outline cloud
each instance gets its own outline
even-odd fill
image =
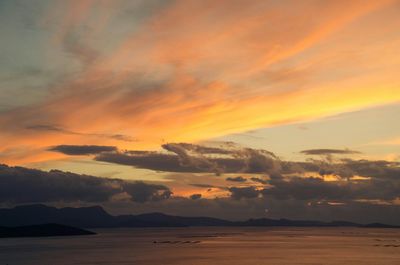
[[[30,130],[46,132],[55,132],[70,135],[85,136],[103,138],[107,138],[121,141],[130,142],[136,141],[136,139],[130,136],[121,134],[115,134],[93,133],[85,133],[68,130],[59,126],[50,125],[42,124],[38,124],[36,125],[32,125],[26,126],[26,129]]]
[[[225,173],[272,173],[280,170],[280,161],[273,153],[265,150],[259,150],[248,148],[226,149],[220,149],[214,150],[211,148],[200,146],[196,146],[184,143],[169,143],[161,146],[170,153],[149,151],[129,151],[119,152],[101,153],[96,156],[95,160],[100,161],[125,165],[130,165],[135,167],[159,171],[172,172],[209,173],[214,173],[218,175]],[[223,154],[226,156],[209,156],[210,152],[213,153]]]
[[[254,187],[250,186],[251,187],[232,187],[228,189],[231,193],[231,197],[236,200],[239,200],[243,198],[256,198],[259,196],[260,192]]]
[[[98,55],[100,55],[96,50],[82,42],[82,38],[79,38],[76,33],[75,35],[71,33],[66,35],[63,42],[62,42],[64,50],[66,53],[70,54],[76,58],[82,63],[83,67],[87,67],[91,64],[93,64],[100,56]]]
[[[163,185],[145,184],[147,183],[141,182],[137,182],[133,183],[123,183],[122,187],[124,191],[128,193],[131,197],[133,201],[143,203],[143,202],[152,201],[156,201],[168,199],[171,197],[172,193],[169,189],[169,188]]]
[[[94,160],[117,164],[135,166],[133,167],[139,168],[148,169],[156,171],[175,172],[193,172],[197,173],[206,171],[199,168],[195,167],[191,165],[182,166],[177,156],[173,155],[145,151],[138,153],[127,152],[109,153],[103,153],[96,156]]]
[[[225,173],[245,173],[252,174],[250,181],[269,186],[264,189],[263,194],[281,199],[310,200],[314,201],[327,200],[340,200],[346,202],[357,200],[373,200],[392,201],[399,197],[396,191],[400,189],[398,177],[400,173],[400,163],[387,161],[357,160],[345,158],[336,160],[326,159],[312,159],[302,162],[282,161],[269,151],[246,148],[229,148],[218,150],[218,155],[212,150],[198,145],[180,144],[166,144],[162,146],[168,152],[160,151],[123,151],[99,148],[92,150],[75,150],[73,145],[72,153],[97,153],[95,160],[125,165],[130,165],[134,167],[166,172],[191,173],[213,173],[218,175]],[[251,186],[247,179],[240,177],[226,177],[227,181],[246,183],[245,187],[235,188],[221,187],[224,185],[194,184],[189,185],[201,188],[216,188],[229,191],[233,194],[231,198],[241,198],[247,195],[252,196],[260,192]],[[256,174],[264,174],[265,178],[254,176]],[[325,179],[331,178],[331,182]]]
[[[267,181],[263,179],[257,177],[253,177],[249,179],[252,180],[250,181],[257,182],[263,184],[267,184]]]
[[[32,130],[43,131],[50,131],[66,133],[71,134],[77,134],[74,132],[69,131],[57,126],[49,125],[31,125],[26,127],[26,129]]]
[[[60,145],[49,148],[48,150],[51,151],[59,152],[68,155],[90,155],[97,154],[105,152],[110,152],[117,151],[117,148],[114,146],[108,146],[88,145]]]
[[[236,177],[230,177],[226,178],[227,181],[238,182],[246,182],[247,180],[247,179],[240,176]]]
[[[193,183],[189,185],[191,185],[191,186],[203,188],[220,188],[222,187],[218,187],[214,185],[209,184]]]
[[[186,151],[190,151],[199,154],[224,154],[228,155],[233,153],[233,150],[229,149],[226,148],[228,147],[232,147],[232,144],[226,143],[221,143],[221,147],[213,147],[201,145],[198,145],[190,143],[170,143],[172,144],[167,144],[163,145],[164,149],[168,150],[169,149],[173,149],[168,151],[170,151],[175,150],[180,147],[184,150]]]
[[[379,178],[363,179],[326,181],[321,177],[284,177],[280,175],[273,175],[268,182],[272,187],[265,188],[262,192],[265,196],[272,196],[278,199],[285,200],[292,199],[306,201],[337,201],[347,203],[356,200],[368,200],[393,201],[399,198],[400,180],[398,179],[391,179],[391,180]]]
[[[190,197],[190,199],[195,200],[197,200],[201,198],[203,196],[200,194],[192,194]]]
[[[198,169],[201,172],[214,172],[219,174],[220,169],[216,162],[201,155],[192,155],[188,152],[193,150],[192,145],[188,144],[172,143],[167,144],[163,144],[162,147],[166,150],[176,154],[180,167],[190,167]]]
[[[191,185],[191,186],[203,188],[212,188],[216,187],[214,185],[206,184],[197,183],[193,183],[189,185]]]
[[[379,160],[375,161],[367,160],[363,159],[361,160],[343,159],[342,161],[341,168],[347,169],[353,176],[355,175],[372,177],[372,178],[384,180],[397,180],[400,175],[400,162]],[[340,175],[340,171],[337,173]],[[342,176],[346,178],[346,175]]]
[[[358,151],[346,149],[310,149],[308,150],[304,150],[300,152],[300,153],[308,155],[330,155],[337,154],[341,155],[346,154],[360,154],[360,152]]]
[[[205,188],[216,188],[228,191],[230,195],[217,198],[198,198],[200,193],[192,193],[187,198],[171,196],[172,192],[169,188],[163,185],[140,182],[133,182],[117,179],[109,179],[54,170],[48,172],[20,167],[0,166],[0,202],[13,204],[39,202],[54,203],[67,203],[71,205],[100,203],[114,212],[121,210],[127,213],[132,213],[132,208],[136,212],[145,212],[158,211],[172,214],[196,216],[200,215],[234,219],[242,219],[267,216],[264,209],[268,209],[267,217],[274,218],[311,219],[332,221],[340,219],[361,222],[378,222],[400,223],[398,213],[400,205],[398,201],[400,185],[398,163],[382,161],[352,160],[342,162],[361,177],[368,173],[370,178],[339,178],[334,181],[327,181],[320,175],[311,177],[306,174],[299,176],[292,175],[272,174],[259,179],[266,181],[265,186],[261,188],[256,179],[240,184],[244,186],[226,188],[209,184],[188,184],[194,187]],[[174,183],[168,184],[173,187]]]
[[[264,150],[259,150],[248,148],[242,148],[237,146],[234,148],[219,148],[215,151],[210,147],[183,143],[175,144],[171,143],[162,145],[164,151],[127,150],[121,151],[112,146],[87,146],[63,145],[51,148],[51,150],[61,152],[65,154],[74,155],[95,154],[94,160],[156,171],[176,173],[213,173],[217,175],[238,173],[274,175],[277,174],[293,174],[302,175],[312,172],[324,176],[333,175],[345,179],[349,179],[355,176],[373,177],[380,178],[394,178],[400,174],[400,162],[361,160],[355,160],[347,158],[334,159],[329,156],[333,153],[331,149],[318,149],[318,153],[324,154],[329,153],[327,159],[309,159],[304,162],[297,162],[281,160],[271,152]],[[247,179],[239,177],[229,177],[225,180],[232,181],[243,182]],[[253,175],[250,180],[263,184],[266,184],[265,180]],[[349,150],[341,151],[346,152],[354,152]]]
[[[149,184],[142,182],[130,182],[118,179],[109,179],[54,170],[48,172],[44,171],[20,167],[9,167],[5,165],[0,165],[0,202],[22,203],[43,202],[106,202],[112,200],[114,196],[128,194],[128,198],[132,201],[142,203],[144,202],[168,199],[172,193],[169,188],[163,185]]]
[[[282,161],[282,170],[278,172],[270,174],[264,179],[256,177],[249,178],[254,182],[260,183],[266,185],[262,190],[250,184],[250,183],[243,187],[235,187],[227,189],[231,192],[232,198],[239,199],[256,197],[260,195],[278,200],[293,200],[309,202],[334,202],[347,204],[361,200],[391,204],[400,198],[398,191],[400,190],[400,162],[378,161],[342,159],[337,162],[331,162],[324,160],[312,160],[301,163]]]
[[[322,176],[329,175],[334,175],[344,179],[349,179],[356,176],[360,176],[379,179],[395,179],[400,173],[400,162],[379,160],[364,160],[366,159],[357,160],[346,158],[334,161],[328,160],[317,160],[313,159],[306,162],[285,162],[284,170],[280,173],[298,173],[315,172]]]

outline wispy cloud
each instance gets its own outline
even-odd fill
[[[381,10],[388,12],[392,1],[354,1],[346,2],[328,1],[324,6],[309,2],[288,3],[212,1],[178,1],[159,4],[160,8],[149,8],[148,17],[133,25],[127,18],[119,15],[125,7],[123,2],[113,3],[111,8],[95,5],[93,1],[67,3],[65,16],[51,17],[57,30],[56,39],[64,45],[63,52],[74,53],[85,66],[68,80],[64,80],[50,89],[51,93],[38,104],[10,110],[0,114],[1,144],[4,148],[29,145],[38,150],[72,141],[82,143],[89,138],[108,138],[106,145],[115,145],[114,141],[121,141],[117,147],[130,150],[133,146],[131,135],[141,140],[140,147],[154,149],[164,139],[168,142],[192,142],[232,133],[238,133],[258,128],[318,118],[339,113],[400,100],[397,72],[392,68],[400,58],[394,56],[399,40],[395,38],[387,46],[372,40],[389,37],[378,29],[364,26],[369,24],[368,15],[381,18]],[[45,155],[27,153],[23,160],[10,156],[6,161],[14,163],[33,162]],[[92,34],[117,25],[124,25],[125,34]],[[349,60],[348,47],[365,47],[358,59]],[[392,15],[378,21],[396,28],[395,24],[385,22]],[[59,129],[46,127],[49,124],[60,124]],[[55,132],[63,133],[56,138],[48,135]],[[382,52],[390,53],[390,60],[386,60]],[[90,144],[98,144],[99,140],[93,139]],[[102,132],[121,132],[116,135]],[[350,41],[342,43],[342,37]],[[28,134],[25,128],[33,128]],[[358,38],[349,38],[356,33]]]
[[[85,136],[89,136],[103,138],[108,138],[117,140],[130,142],[134,141],[138,141],[136,139],[130,136],[119,134],[112,134],[92,133],[85,133],[68,130],[58,126],[48,125],[31,125],[26,127],[26,129],[38,131],[49,132],[57,132],[63,134],[78,135]]]

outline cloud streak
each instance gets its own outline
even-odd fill
[[[300,153],[308,155],[332,155],[336,154],[340,155],[359,154],[361,153],[358,151],[346,149],[310,149],[308,150],[304,150],[300,152]]]
[[[110,152],[117,151],[117,148],[114,146],[108,146],[88,145],[57,145],[59,146],[55,146],[48,149],[50,151],[59,152],[68,155],[91,155],[98,154],[104,152]]]
[[[31,125],[26,127],[26,129],[45,132],[54,132],[64,134],[83,136],[97,137],[102,138],[106,138],[123,141],[129,142],[136,141],[136,139],[130,136],[119,134],[110,134],[90,133],[84,133],[73,131],[68,130],[60,127],[59,126],[47,125]]]

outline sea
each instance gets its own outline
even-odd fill
[[[400,265],[400,229],[372,228],[337,228],[249,227],[243,228],[237,227],[193,227],[189,228],[143,228],[121,229],[95,229],[96,235],[84,236],[34,238],[12,238],[0,239],[0,265],[99,265],[196,265],[205,264],[216,265],[284,265],[303,264],[328,265],[358,264],[367,265]]]

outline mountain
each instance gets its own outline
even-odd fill
[[[91,228],[135,227],[177,227],[200,226],[276,226],[309,227],[365,227],[400,228],[400,226],[393,226],[377,223],[363,225],[355,223],[342,221],[327,222],[306,220],[271,219],[263,218],[237,222],[207,217],[187,217],[173,216],[160,213],[152,213],[136,215],[123,215],[115,216],[111,215],[99,206],[76,208],[57,208],[39,204],[33,205],[18,206],[14,208],[4,209],[0,209],[0,226],[5,226],[9,227],[38,225],[49,223],[55,223],[69,226]]]
[[[43,224],[41,225],[24,226],[14,227],[0,227],[0,238],[11,237],[37,237],[58,236],[62,236],[85,235],[91,235],[96,234],[93,232],[68,226],[57,224]]]
[[[137,215],[128,215],[112,216],[99,206],[76,208],[57,208],[39,204],[19,206],[9,209],[0,209],[0,226],[13,226],[34,225],[46,223],[55,223],[78,227],[95,228],[128,227],[174,227],[197,226],[228,226],[233,224],[231,222],[214,218],[200,217],[182,217],[166,215],[161,213],[153,213]]]

